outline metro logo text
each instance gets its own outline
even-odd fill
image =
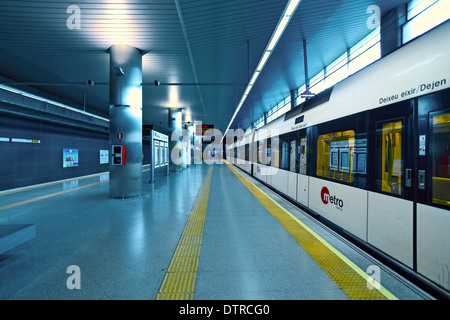
[[[323,187],[321,191],[321,197],[322,201],[325,205],[329,203],[330,198],[330,194],[328,188],[324,187]]]
[[[321,191],[321,198],[322,202],[326,205],[328,205],[328,203],[334,204],[336,207],[337,208],[342,210],[344,204],[342,199],[340,199],[336,196],[335,195],[331,196],[329,191],[327,187],[323,187]]]

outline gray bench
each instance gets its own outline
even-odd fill
[[[36,229],[35,225],[31,224],[24,224],[22,225],[0,225],[0,255],[6,252],[35,238],[36,234]]]

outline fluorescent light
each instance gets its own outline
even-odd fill
[[[257,67],[257,71],[259,71],[260,72],[264,67],[267,61],[271,54],[271,52],[269,51],[265,51],[265,52],[260,62]]]
[[[276,31],[272,37],[272,38],[267,49],[267,50],[272,51],[278,42],[286,27],[288,22],[289,22],[289,18],[285,17],[284,16],[277,28]]]
[[[302,0],[290,0],[286,6],[280,19],[270,40],[252,77],[244,93],[224,134],[222,138],[221,143],[225,137],[234,120],[241,108],[249,94],[252,88],[264,67],[268,60],[272,52],[285,30],[288,24],[299,4]]]
[[[293,14],[297,7],[300,2],[300,0],[295,0],[291,1],[286,10],[285,15],[286,16],[290,17]]]
[[[288,4],[282,16],[282,18],[278,25],[277,25],[275,33],[274,33],[270,42],[267,48],[268,51],[272,51],[273,49],[276,45],[281,36],[284,32],[287,26],[287,25],[301,0],[291,0]]]
[[[17,89],[4,85],[0,85],[0,89],[21,95],[32,99],[53,105],[59,107],[66,109],[83,114],[99,119],[105,121],[109,122],[111,120],[80,110],[60,103],[44,98],[38,96],[21,90]],[[14,84],[13,82],[12,85]]]
[[[251,81],[250,79],[249,85],[253,86],[255,83],[260,74],[259,70],[258,72],[257,70],[253,75]]]
[[[233,122],[236,116],[236,113],[235,113],[232,119],[231,124]],[[229,125],[227,130],[227,132],[230,127],[230,125]],[[225,134],[224,137],[226,136]]]
[[[41,143],[41,141],[40,140],[32,139],[13,138],[11,138],[11,142],[24,143]]]

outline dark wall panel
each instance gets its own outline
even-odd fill
[[[150,141],[145,141],[144,139],[143,144],[143,165],[147,165],[151,163],[151,154]]]
[[[100,164],[100,150],[109,150],[109,137],[107,132],[103,133],[90,131],[80,128],[64,126],[39,120],[35,120],[0,114],[0,137],[30,139],[41,140],[40,144],[34,143],[0,142],[0,190],[16,188],[97,173],[109,171],[109,164]],[[79,155],[79,167],[63,168],[63,149],[78,149]]]

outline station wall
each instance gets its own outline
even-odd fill
[[[109,132],[104,133],[91,131],[81,128],[65,126],[40,120],[24,118],[0,114],[0,137],[39,140],[41,143],[28,143],[0,141],[0,191],[54,181],[109,171],[109,164],[100,164],[100,150],[109,150]],[[79,157],[78,166],[63,168],[63,149],[77,149]]]
[[[151,152],[150,141],[143,140],[143,165],[149,165],[151,162]]]

